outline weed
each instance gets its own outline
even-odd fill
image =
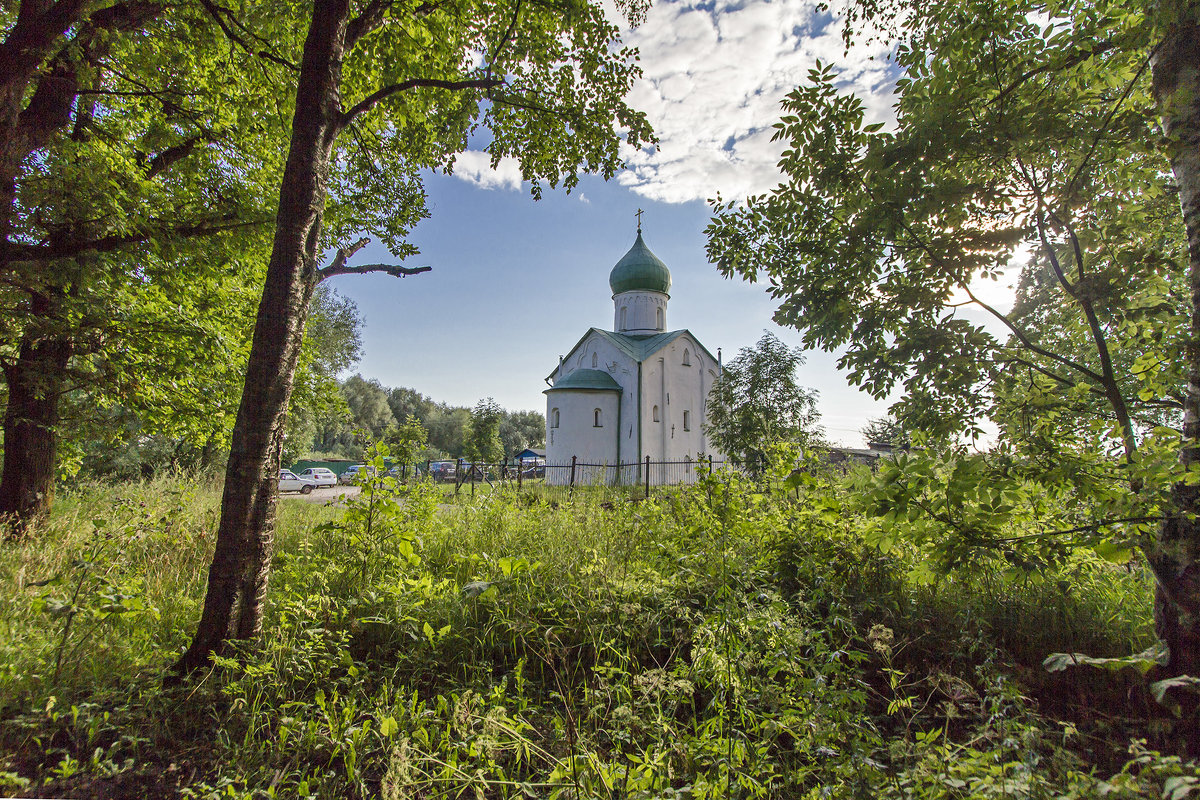
[[[675,798],[878,797],[893,798],[1184,796],[1196,787],[1196,766],[1170,754],[1170,721],[1135,715],[1121,699],[1107,716],[1079,714],[1080,703],[1137,693],[1094,680],[1083,697],[1054,702],[1063,678],[1040,669],[1048,652],[1128,653],[1145,646],[1149,606],[1145,577],[1080,551],[1041,575],[1016,576],[1002,564],[977,558],[968,569],[931,577],[918,546],[857,512],[842,477],[780,457],[756,482],[722,472],[633,504],[582,491],[556,505],[497,489],[446,503],[438,488],[418,482],[401,486],[378,470],[359,497],[341,509],[283,500],[264,637],[255,646],[235,649],[183,693],[165,694],[157,680],[195,624],[216,517],[217,489],[174,479],[115,487],[85,487],[62,503],[43,543],[3,545],[0,656],[0,789],[203,798]]]

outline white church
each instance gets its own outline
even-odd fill
[[[690,482],[695,479],[694,461],[714,454],[705,434],[707,396],[721,369],[720,363],[689,330],[667,330],[667,307],[672,283],[669,268],[644,244],[639,223],[635,244],[613,267],[609,279],[614,307],[614,331],[590,328],[548,377],[546,461],[550,466],[576,463],[575,483],[632,483],[646,480],[642,470],[647,456],[654,465],[648,474],[652,483]],[[568,469],[547,469],[547,483],[566,484],[571,478]],[[660,462],[679,462],[674,468],[657,468]]]

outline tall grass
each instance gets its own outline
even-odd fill
[[[1080,554],[1055,574],[1014,577],[999,564],[927,581],[903,546],[884,554],[862,542],[854,515],[833,512],[844,489],[831,478],[807,495],[745,484],[736,476],[723,475],[634,504],[576,492],[570,502],[549,502],[496,490],[446,504],[435,486],[397,487],[378,477],[348,511],[283,499],[263,641],[236,651],[179,694],[158,688],[163,669],[186,643],[199,611],[217,518],[219,490],[175,475],[140,484],[82,486],[65,497],[42,536],[0,548],[0,745],[0,782],[72,796],[304,797],[977,797],[1022,785],[1021,797],[1061,797],[1154,790],[1195,768],[1142,747],[1130,768],[1121,770],[1130,737],[1164,734],[1170,725],[1120,728],[1097,775],[1094,732],[1076,708],[1050,704],[1062,724],[1039,714],[1040,660],[1054,649],[1123,655],[1147,643],[1149,608],[1145,576]]]

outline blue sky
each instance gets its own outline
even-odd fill
[[[727,200],[767,191],[778,181],[777,161],[782,146],[769,140],[782,97],[802,81],[818,59],[838,65],[845,88],[863,97],[873,121],[891,121],[893,76],[879,43],[844,50],[838,26],[809,3],[792,0],[706,0],[702,2],[657,2],[640,28],[626,33],[626,41],[640,48],[644,76],[631,93],[631,104],[647,113],[660,140],[658,149],[626,152],[628,169],[609,182],[585,178],[573,193],[547,191],[541,201],[533,202],[513,163],[491,170],[483,152],[462,153],[453,176],[432,175],[427,182],[432,216],[416,228],[413,239],[423,253],[407,264],[430,264],[434,271],[401,280],[381,275],[338,277],[333,287],[356,302],[366,321],[363,358],[356,370],[389,386],[409,386],[441,402],[468,406],[489,395],[508,408],[544,411],[543,379],[590,326],[612,329],[613,310],[607,274],[635,240],[635,210],[642,209],[646,244],[670,266],[673,280],[667,327],[691,329],[710,350],[730,359],[769,329],[796,346],[801,335],[770,323],[773,305],[761,287],[722,278],[706,260],[704,229],[710,216],[706,200],[720,193]],[[886,405],[850,387],[836,369],[836,355],[810,351],[800,379],[820,392],[820,408],[829,439],[858,447],[863,423],[886,413]],[[389,260],[386,251],[373,243],[354,259],[362,263]]]
[[[689,329],[714,353],[720,347],[726,360],[756,341],[767,328],[798,346],[800,333],[771,324],[773,304],[760,287],[722,278],[703,256],[709,211],[704,202],[666,203],[641,197],[627,187],[585,179],[581,193],[548,193],[537,203],[520,191],[479,188],[457,178],[438,176],[429,181],[433,214],[414,234],[423,254],[410,263],[430,264],[434,271],[401,280],[383,275],[338,277],[333,287],[355,301],[366,320],[363,358],[355,370],[388,386],[409,386],[441,402],[468,406],[489,395],[508,408],[544,411],[544,378],[590,326],[612,329],[613,307],[608,282],[609,270],[634,242],[636,208],[643,208],[643,234],[648,245],[671,269],[673,282],[667,326]],[[857,431],[869,417],[883,415],[886,407],[847,386],[828,353],[809,352],[801,383],[819,390],[824,424],[830,437],[857,445]],[[365,262],[388,257],[386,251],[369,249],[358,255]]]

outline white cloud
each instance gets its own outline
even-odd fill
[[[469,150],[458,154],[454,163],[453,174],[457,177],[485,189],[497,189],[520,190],[522,181],[520,167],[516,159],[503,158],[494,170],[491,166],[490,155],[482,151]]]
[[[668,202],[682,202],[722,195],[726,200],[766,191],[779,182],[777,164],[784,145],[770,141],[783,97],[803,81],[818,59],[838,65],[845,87],[863,97],[872,121],[891,120],[891,81],[881,45],[859,46],[845,54],[839,26],[815,15],[813,4],[796,0],[722,0],[702,5],[685,0],[653,5],[644,24],[626,35],[629,43],[639,47],[644,75],[629,97],[633,106],[646,112],[659,137],[659,149],[626,152],[629,168],[618,180],[644,196]]]

